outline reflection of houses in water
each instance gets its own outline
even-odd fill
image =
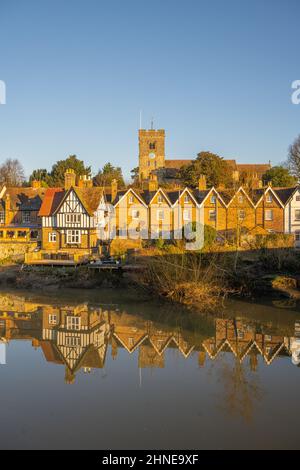
[[[232,353],[241,363],[249,356],[251,369],[256,370],[259,355],[263,357],[265,363],[269,365],[279,356],[292,356],[293,364],[300,365],[300,324],[296,322],[294,336],[282,336],[259,324],[239,319],[215,319],[215,336],[206,338],[183,329],[155,323],[140,317],[99,308],[90,308],[87,304],[59,307],[32,303],[23,301],[18,298],[0,297],[0,341],[21,340],[30,340],[35,348],[40,346],[47,361],[66,366],[65,378],[68,383],[74,382],[76,373],[81,369],[88,372],[92,369],[99,369],[104,367],[108,345],[110,345],[112,358],[117,359],[119,349],[125,350],[130,354],[136,354],[139,368],[163,368],[165,364],[165,355],[167,350],[176,350],[185,358],[190,357],[193,352],[197,352],[199,366],[204,366],[206,359],[216,360],[221,353]]]

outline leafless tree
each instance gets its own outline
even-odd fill
[[[7,159],[0,167],[0,184],[4,184],[11,187],[16,186],[21,186],[25,180],[23,167],[20,162],[16,159]]]
[[[288,165],[291,172],[291,173],[299,179],[300,177],[300,134],[291,146],[290,145],[288,160]]]

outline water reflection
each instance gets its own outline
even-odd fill
[[[138,354],[138,368],[164,368],[167,349],[177,349],[185,360],[197,353],[199,367],[205,367],[210,361],[222,361],[225,353],[229,353],[234,361],[234,367],[229,367],[227,363],[222,366],[221,378],[228,391],[226,402],[238,407],[237,389],[241,394],[243,386],[247,385],[246,370],[256,371],[260,357],[267,366],[271,366],[276,359],[283,356],[289,357],[294,365],[300,366],[300,322],[295,319],[282,326],[279,321],[265,321],[240,317],[236,315],[216,318],[179,319],[176,316],[156,319],[148,315],[133,313],[128,309],[117,308],[110,305],[94,305],[89,302],[85,302],[74,305],[70,302],[58,304],[37,300],[33,300],[20,296],[7,294],[0,297],[0,346],[8,344],[12,341],[23,340],[31,341],[33,348],[41,348],[45,361],[65,366],[65,381],[71,384],[75,382],[76,374],[81,370],[87,373],[94,369],[103,369],[109,350],[113,359],[117,360],[119,349],[126,350],[129,355]],[[9,353],[6,360],[9,365]]]

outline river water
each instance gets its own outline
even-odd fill
[[[98,292],[82,291],[61,291],[47,295],[16,292],[1,292],[0,297],[0,385],[1,389],[0,414],[0,449],[60,449],[156,449],[299,448],[300,409],[299,404],[300,378],[300,308],[294,301],[286,300],[260,301],[231,301],[213,315],[196,315],[169,305],[138,301],[130,295],[111,290]]]

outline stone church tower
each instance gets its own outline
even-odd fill
[[[165,131],[160,129],[161,130],[155,130],[153,129],[149,130],[139,129],[139,180],[141,181],[149,179],[149,176],[153,170],[165,167]]]

